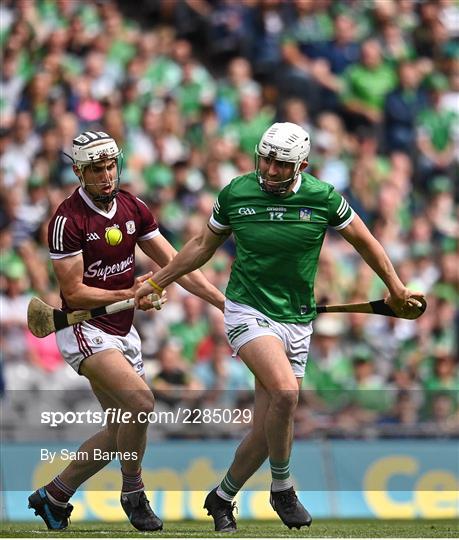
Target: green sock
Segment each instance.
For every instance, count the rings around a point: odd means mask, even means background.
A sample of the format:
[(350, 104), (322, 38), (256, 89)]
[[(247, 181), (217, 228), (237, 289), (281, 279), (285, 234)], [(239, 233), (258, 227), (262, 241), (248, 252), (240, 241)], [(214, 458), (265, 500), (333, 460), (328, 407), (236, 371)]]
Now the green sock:
[(282, 491), (286, 490), (293, 486), (293, 482), (290, 475), (289, 463), (289, 459), (285, 461), (279, 462), (275, 462), (270, 459), (269, 461), (270, 463), (272, 477), (272, 481), (271, 490), (275, 492)]
[(238, 484), (231, 475), (228, 470), (226, 475), (220, 484), (217, 489), (217, 495), (223, 499), (227, 501), (232, 501), (235, 496), (241, 488), (243, 484)]

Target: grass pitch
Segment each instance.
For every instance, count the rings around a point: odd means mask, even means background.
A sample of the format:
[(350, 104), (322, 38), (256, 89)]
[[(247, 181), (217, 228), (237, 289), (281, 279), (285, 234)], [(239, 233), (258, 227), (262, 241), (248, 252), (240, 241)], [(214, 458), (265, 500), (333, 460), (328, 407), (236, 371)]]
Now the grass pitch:
[(0, 531), (3, 538), (22, 537), (45, 538), (51, 537), (100, 538), (129, 538), (142, 537), (171, 538), (185, 538), (194, 537), (213, 538), (275, 537), (284, 538), (298, 537), (325, 538), (347, 538), (352, 537), (375, 538), (393, 537), (400, 538), (459, 538), (459, 525), (457, 520), (324, 520), (316, 519), (310, 529), (306, 528), (290, 530), (278, 521), (268, 521), (238, 520), (238, 534), (232, 535), (212, 532), (212, 521), (194, 521), (166, 522), (163, 532), (144, 533), (134, 530), (127, 522), (79, 522), (72, 524), (69, 529), (61, 532), (49, 532), (39, 519), (33, 522), (3, 522)]

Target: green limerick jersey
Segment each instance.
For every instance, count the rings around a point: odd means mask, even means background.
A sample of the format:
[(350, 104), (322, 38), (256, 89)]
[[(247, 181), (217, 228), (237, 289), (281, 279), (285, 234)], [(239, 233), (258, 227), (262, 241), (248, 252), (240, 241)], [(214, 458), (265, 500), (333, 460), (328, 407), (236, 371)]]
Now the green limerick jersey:
[(261, 190), (256, 174), (252, 172), (234, 179), (221, 191), (215, 204), (209, 224), (216, 231), (232, 231), (236, 241), (236, 255), (226, 293), (228, 299), (254, 308), (276, 321), (290, 323), (306, 323), (315, 318), (314, 282), (321, 248), (328, 224), (338, 230), (347, 226), (355, 216), (354, 212), (347, 202), (332, 186), (306, 173), (301, 174), (289, 195), (281, 197), (267, 193)]

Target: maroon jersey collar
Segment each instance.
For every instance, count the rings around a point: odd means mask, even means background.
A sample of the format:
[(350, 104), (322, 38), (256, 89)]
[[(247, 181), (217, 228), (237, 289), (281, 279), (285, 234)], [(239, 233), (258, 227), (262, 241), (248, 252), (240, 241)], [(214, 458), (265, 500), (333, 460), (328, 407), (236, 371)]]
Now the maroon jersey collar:
[(109, 219), (113, 218), (117, 210), (117, 201), (118, 200), (114, 199), (112, 208), (109, 212), (105, 212), (96, 206), (91, 199), (86, 193), (81, 186), (78, 190), (79, 194), (87, 205), (94, 211), (99, 214)]

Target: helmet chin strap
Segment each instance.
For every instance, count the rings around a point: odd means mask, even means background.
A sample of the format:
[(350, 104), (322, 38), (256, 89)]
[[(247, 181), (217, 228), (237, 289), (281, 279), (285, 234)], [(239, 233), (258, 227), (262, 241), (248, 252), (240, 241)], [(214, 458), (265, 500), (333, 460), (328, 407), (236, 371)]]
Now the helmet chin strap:
[(87, 192), (87, 190), (85, 190), (95, 203), (96, 202), (104, 204), (108, 204), (114, 200), (118, 194), (120, 190), (119, 188), (115, 188), (110, 194), (106, 195), (92, 195)]

